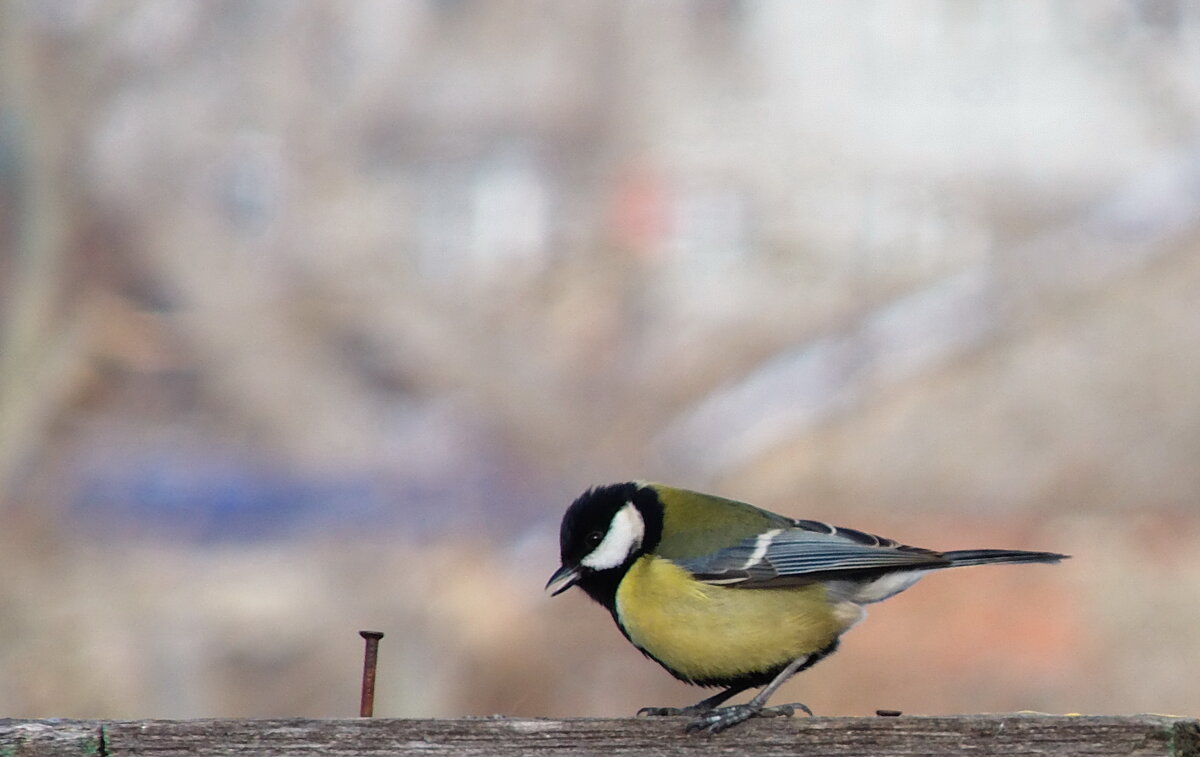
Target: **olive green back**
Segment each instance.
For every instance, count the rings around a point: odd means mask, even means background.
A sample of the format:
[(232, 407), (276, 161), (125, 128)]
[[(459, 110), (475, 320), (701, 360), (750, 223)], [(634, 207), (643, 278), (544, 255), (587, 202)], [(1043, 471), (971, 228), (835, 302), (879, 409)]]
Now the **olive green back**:
[(657, 493), (664, 510), (663, 536), (654, 553), (671, 560), (696, 558), (736, 544), (743, 540), (772, 529), (788, 528), (793, 525), (791, 520), (745, 503), (692, 491), (669, 487), (658, 484), (649, 484)]

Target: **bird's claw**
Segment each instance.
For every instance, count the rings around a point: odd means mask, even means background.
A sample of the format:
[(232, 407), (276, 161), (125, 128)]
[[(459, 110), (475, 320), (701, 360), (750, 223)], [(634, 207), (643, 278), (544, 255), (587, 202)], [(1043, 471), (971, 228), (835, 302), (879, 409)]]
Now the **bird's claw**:
[(750, 703), (749, 704), (733, 705), (712, 709), (687, 724), (684, 731), (691, 733), (702, 731), (715, 734), (756, 717), (792, 717), (798, 709), (813, 717), (811, 709), (802, 703), (792, 703), (767, 707)]

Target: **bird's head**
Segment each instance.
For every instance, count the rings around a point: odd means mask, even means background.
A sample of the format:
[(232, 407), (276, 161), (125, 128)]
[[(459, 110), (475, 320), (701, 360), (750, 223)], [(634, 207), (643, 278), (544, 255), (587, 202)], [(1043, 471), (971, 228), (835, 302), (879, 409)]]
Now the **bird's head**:
[(561, 567), (551, 576), (546, 588), (557, 587), (552, 594), (558, 594), (577, 584), (604, 605), (623, 574), (637, 559), (655, 546), (661, 536), (662, 510), (657, 494), (651, 486), (634, 483), (623, 483), (592, 488), (574, 501), (563, 517), (560, 533)]

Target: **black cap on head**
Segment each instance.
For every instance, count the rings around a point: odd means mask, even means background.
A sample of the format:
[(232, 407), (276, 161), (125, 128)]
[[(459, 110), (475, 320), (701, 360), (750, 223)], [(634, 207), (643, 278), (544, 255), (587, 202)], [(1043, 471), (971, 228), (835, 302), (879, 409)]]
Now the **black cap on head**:
[[(560, 551), (562, 566), (551, 579), (550, 585), (565, 581), (555, 594), (577, 584), (601, 604), (611, 606), (616, 587), (624, 573), (637, 556), (654, 547), (662, 536), (662, 507), (653, 488), (630, 482), (595, 487), (584, 493), (573, 502), (564, 515), (560, 530)], [(623, 548), (614, 555), (612, 564), (588, 564), (588, 558), (604, 551), (598, 549), (622, 519), (637, 521), (636, 543), (627, 553)], [(618, 516), (629, 504), (637, 511), (628, 511)]]
[(560, 554), (563, 564), (577, 565), (582, 558), (599, 544), (610, 525), (615, 514), (629, 502), (633, 501), (639, 489), (635, 483), (620, 483), (591, 488), (574, 501), (563, 516), (560, 529)]

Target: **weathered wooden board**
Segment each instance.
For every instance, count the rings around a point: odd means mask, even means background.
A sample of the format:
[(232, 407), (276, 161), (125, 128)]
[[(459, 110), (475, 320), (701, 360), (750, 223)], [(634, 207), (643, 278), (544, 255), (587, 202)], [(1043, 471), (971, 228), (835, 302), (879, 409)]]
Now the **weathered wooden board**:
[(388, 755), (403, 754), (493, 757), (511, 755), (678, 755), (996, 755), (1011, 757), (1018, 755), (1163, 755), (1200, 757), (1200, 720), (1152, 716), (1106, 717), (1015, 715), (978, 715), (953, 717), (802, 718), (753, 721), (716, 736), (683, 734), (684, 719), (589, 719), (555, 720), (504, 718), (472, 718), (441, 720), (378, 719), (332, 720), (216, 720), (104, 722), (104, 757), (198, 755), (241, 757), (248, 755)]
[(52, 720), (20, 720), (0, 719), (0, 757), (101, 757), (103, 749), (100, 724), (96, 721)]
[(683, 734), (680, 718), (551, 720), (507, 718), (309, 720), (253, 720), (231, 719), (122, 721), (0, 720), (0, 757), (161, 757), (193, 755), (216, 757), (409, 754), (452, 757), (537, 755), (575, 757), (581, 755), (798, 755), (967, 755), (1014, 757), (1021, 755), (1159, 755), (1177, 757), (1200, 757), (1200, 720), (1157, 716), (974, 715), (951, 717), (802, 718), (753, 721), (716, 736)]

